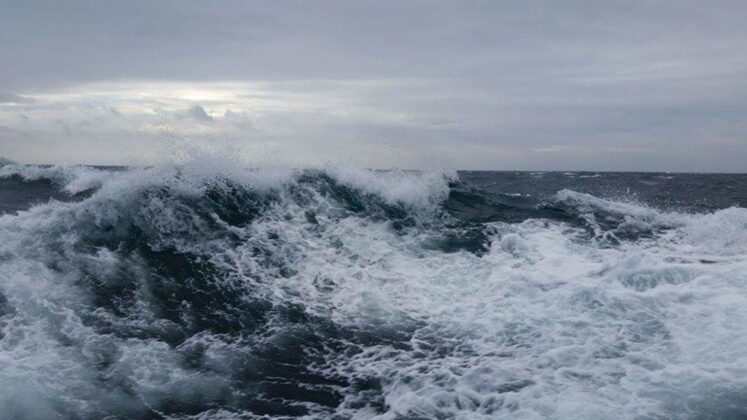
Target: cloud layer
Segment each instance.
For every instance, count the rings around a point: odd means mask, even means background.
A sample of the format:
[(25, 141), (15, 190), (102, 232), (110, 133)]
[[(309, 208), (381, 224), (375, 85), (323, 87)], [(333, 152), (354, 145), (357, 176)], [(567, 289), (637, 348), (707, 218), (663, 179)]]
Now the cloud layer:
[(542, 169), (744, 171), (747, 153), (747, 4), (740, 1), (694, 2), (680, 1), (561, 2), (393, 1), (278, 2), (28, 2), (0, 5), (0, 82), (0, 154), (22, 161), (123, 164), (160, 162), (186, 150), (219, 150), (256, 163), (315, 164), (329, 160), (378, 167), (494, 169)]

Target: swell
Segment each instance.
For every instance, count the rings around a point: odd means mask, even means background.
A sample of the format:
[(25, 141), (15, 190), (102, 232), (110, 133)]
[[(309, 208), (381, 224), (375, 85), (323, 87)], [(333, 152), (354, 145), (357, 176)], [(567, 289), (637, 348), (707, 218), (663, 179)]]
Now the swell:
[[(641, 216), (642, 212), (659, 213), (644, 206), (632, 204), (627, 206), (569, 190), (563, 190), (552, 196), (541, 198), (488, 192), (459, 180), (454, 174), (444, 175), (442, 188), (448, 193), (441, 192), (433, 203), (434, 197), (417, 190), (416, 186), (403, 184), (404, 190), (392, 193), (376, 176), (364, 178), (368, 183), (375, 179), (374, 186), (361, 184), (361, 179), (350, 178), (351, 185), (335, 184), (334, 173), (340, 169), (329, 168), (329, 174), (323, 170), (298, 170), (293, 176), (295, 185), (289, 185), (298, 192), (298, 186), (312, 188), (338, 202), (346, 209), (355, 213), (392, 220), (396, 224), (412, 224), (412, 216), (407, 215), (401, 204), (413, 200), (409, 204), (423, 207), (436, 206), (441, 214), (450, 216), (461, 228), (475, 227), (494, 222), (518, 223), (528, 219), (541, 218), (585, 227), (592, 235), (610, 231), (615, 239), (636, 239), (639, 234), (651, 236), (657, 228), (666, 228), (666, 224), (646, 229), (636, 229), (625, 223), (627, 218)], [(2, 212), (21, 211), (50, 200), (65, 201), (79, 201), (88, 197), (125, 168), (106, 168), (51, 166), (44, 167), (10, 164), (0, 168), (0, 193), (7, 197)], [(217, 182), (228, 181), (226, 194), (236, 193), (231, 207), (223, 207), (222, 203), (211, 203), (219, 212), (231, 211), (229, 217), (241, 217), (242, 212), (249, 214), (258, 211), (254, 207), (256, 203), (242, 194), (242, 186), (226, 179)], [(483, 245), (471, 242), (465, 246), (477, 252)], [(216, 197), (216, 190), (208, 193), (206, 204)], [(190, 206), (201, 206), (199, 196)], [(296, 195), (293, 199), (300, 199), (303, 206), (303, 196)], [(474, 233), (475, 238), (485, 240)], [(239, 209), (236, 205), (247, 204)], [(408, 197), (411, 191), (417, 192)]]
[[(35, 334), (44, 336), (44, 351), (66, 353), (56, 364), (66, 365), (79, 376), (57, 381), (73, 386), (61, 400), (44, 401), (45, 385), (34, 382), (18, 389), (42, 401), (10, 402), (9, 413), (24, 417), (41, 417), (51, 413), (94, 418), (103, 415), (150, 416), (198, 414), (212, 407), (274, 415), (299, 415), (337, 407), (343, 400), (340, 388), (375, 389), (377, 384), (317, 373), (310, 368), (325, 360), (309, 350), (351, 351), (350, 345), (373, 345), (393, 341), (399, 333), (337, 325), (326, 317), (327, 308), (306, 309), (291, 290), (279, 290), (273, 282), (296, 275), (296, 261), (304, 255), (302, 240), (325, 240), (324, 233), (342, 220), (364, 217), (372, 223), (383, 223), (399, 234), (441, 222), (437, 209), (430, 207), (428, 192), (409, 201), (356, 189), (348, 185), (369, 173), (351, 173), (347, 184), (322, 171), (283, 173), (268, 186), (257, 188), (251, 172), (235, 177), (200, 173), (200, 168), (158, 168), (128, 173), (108, 183), (92, 184), (90, 194), (70, 203), (53, 201), (1, 219), (4, 239), (3, 312), (2, 320), (4, 352), (20, 370), (7, 372), (6, 383), (24, 373), (19, 360), (36, 356), (23, 323), (35, 321), (41, 324)], [(63, 191), (78, 180), (55, 169), (52, 181)], [(321, 291), (331, 286), (330, 280), (321, 278), (312, 287)], [(45, 176), (34, 173), (22, 182), (45, 182)], [(59, 296), (51, 296), (44, 285), (66, 291)], [(163, 372), (144, 372), (135, 363), (145, 363), (145, 368)], [(84, 173), (86, 177), (100, 179), (108, 175)], [(46, 374), (46, 366), (37, 366), (36, 375)], [(19, 182), (23, 175), (13, 174), (10, 182)], [(66, 318), (54, 315), (60, 311), (70, 313)]]
[[(42, 202), (28, 209), (0, 217), (0, 356), (6, 368), (0, 374), (0, 399), (5, 413), (17, 418), (186, 417), (290, 416), (495, 417), (615, 418), (683, 413), (680, 417), (740, 415), (746, 382), (729, 374), (744, 362), (745, 264), (747, 213), (739, 207), (700, 215), (669, 213), (565, 190), (545, 200), (486, 193), (462, 182), (454, 174), (363, 171), (355, 168), (248, 170), (232, 167), (194, 164), (113, 172), (88, 168), (2, 168), (11, 183), (42, 183), (75, 200)], [(580, 406), (567, 406), (565, 399), (585, 402)]]

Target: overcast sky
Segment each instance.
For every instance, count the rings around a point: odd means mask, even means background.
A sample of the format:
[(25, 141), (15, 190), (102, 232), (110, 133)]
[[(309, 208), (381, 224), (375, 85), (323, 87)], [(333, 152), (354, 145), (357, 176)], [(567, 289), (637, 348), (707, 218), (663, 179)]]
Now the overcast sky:
[(253, 164), (314, 165), (327, 162), (342, 162), (371, 167), (557, 170), (747, 171), (747, 1), (351, 1), (22, 1), (0, 0), (0, 155), (27, 163), (150, 164), (204, 154), (226, 154)]

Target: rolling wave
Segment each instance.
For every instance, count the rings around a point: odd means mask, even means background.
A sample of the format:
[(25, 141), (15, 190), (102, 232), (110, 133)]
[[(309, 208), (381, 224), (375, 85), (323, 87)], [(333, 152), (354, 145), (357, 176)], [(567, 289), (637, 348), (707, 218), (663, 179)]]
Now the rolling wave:
[(10, 164), (0, 167), (0, 180), (39, 188), (37, 198), (0, 217), (0, 406), (9, 418), (251, 418), (255, 417), (412, 418), (742, 418), (747, 410), (747, 209), (735, 207), (702, 214), (667, 212), (563, 189), (548, 199), (485, 192), (462, 182), (455, 173), (374, 171), (339, 166), (312, 170), (238, 168), (222, 163), (198, 162), (186, 165), (109, 170), (81, 167), (38, 167)]

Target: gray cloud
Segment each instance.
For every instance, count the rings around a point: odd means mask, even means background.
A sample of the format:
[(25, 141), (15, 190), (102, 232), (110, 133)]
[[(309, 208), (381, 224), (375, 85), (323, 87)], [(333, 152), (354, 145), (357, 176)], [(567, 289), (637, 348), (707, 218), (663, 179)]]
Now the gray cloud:
[(207, 114), (205, 110), (202, 106), (197, 104), (198, 105), (194, 105), (187, 110), (185, 114), (186, 117), (194, 120), (195, 121), (202, 122), (206, 123), (213, 122), (213, 118)]
[[(263, 153), (297, 163), (337, 160), (376, 166), (542, 169), (744, 171), (747, 150), (747, 4), (742, 1), (538, 1), (433, 1), (277, 2), (234, 1), (22, 2), (0, 3), (0, 63), (0, 92), (14, 92), (0, 96), (0, 124), (10, 129), (0, 133), (0, 154), (24, 161), (55, 161), (72, 154), (50, 144), (65, 144), (79, 152), (69, 160), (87, 162), (130, 163), (147, 159), (152, 143), (176, 139), (215, 147), (219, 143), (240, 148), (254, 157)], [(192, 94), (210, 88), (221, 94)]]
[(8, 93), (0, 92), (0, 104), (10, 105), (15, 104), (21, 104), (32, 103), (34, 99), (13, 94)]

